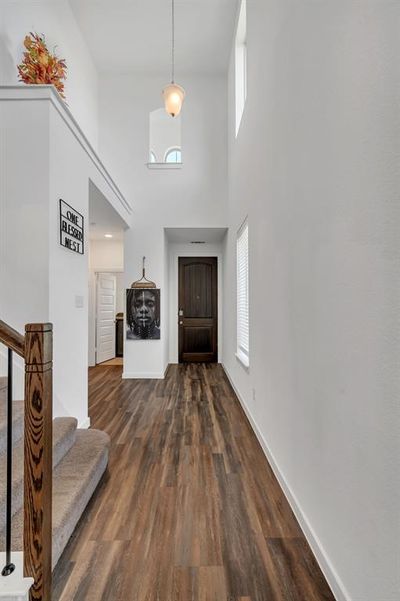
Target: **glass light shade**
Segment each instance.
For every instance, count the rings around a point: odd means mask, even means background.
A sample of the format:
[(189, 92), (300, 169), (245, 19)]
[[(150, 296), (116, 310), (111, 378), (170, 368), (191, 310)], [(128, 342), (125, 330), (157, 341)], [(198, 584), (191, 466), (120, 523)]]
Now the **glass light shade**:
[(175, 83), (171, 83), (164, 88), (163, 93), (165, 105), (166, 112), (173, 117), (177, 116), (180, 113), (185, 95), (185, 91), (182, 87)]

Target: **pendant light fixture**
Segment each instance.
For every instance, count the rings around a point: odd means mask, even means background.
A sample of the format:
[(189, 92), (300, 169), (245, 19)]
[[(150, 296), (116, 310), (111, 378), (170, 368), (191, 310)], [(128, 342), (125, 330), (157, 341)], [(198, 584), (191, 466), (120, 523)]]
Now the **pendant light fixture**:
[(186, 91), (179, 85), (174, 82), (175, 68), (175, 8), (174, 4), (175, 0), (171, 0), (172, 32), (171, 57), (171, 73), (172, 71), (171, 83), (164, 88), (163, 93), (166, 112), (173, 117), (178, 116), (181, 110)]

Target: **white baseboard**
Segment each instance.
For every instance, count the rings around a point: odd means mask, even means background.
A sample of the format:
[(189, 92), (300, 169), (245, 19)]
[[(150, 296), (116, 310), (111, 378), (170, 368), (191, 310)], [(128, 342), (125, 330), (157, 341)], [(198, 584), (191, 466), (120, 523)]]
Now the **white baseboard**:
[(90, 418), (91, 417), (88, 417), (82, 420), (82, 421), (78, 423), (78, 428), (81, 429), (86, 429), (90, 428), (91, 423)]
[(334, 568), (319, 539), (302, 509), (295, 495), (291, 489), (284, 475), (280, 469), (275, 458), (257, 425), (246, 403), (234, 383), (226, 367), (222, 364), (225, 373), (230, 383), (236, 394), (269, 463), (285, 495), (311, 549), (337, 601), (351, 601), (351, 598), (340, 578)]
[(163, 372), (123, 372), (122, 377), (122, 379), (164, 379), (165, 375)]
[[(1, 577), (0, 584), (0, 599), (4, 601), (28, 601), (29, 595), (29, 591), (34, 581), (32, 577), (24, 577), (23, 572), (23, 552), (12, 552), (11, 558), (11, 562), (15, 565), (15, 569), (13, 573), (6, 577)], [(3, 551), (0, 555), (0, 561), (2, 566), (5, 566), (6, 555)]]
[(123, 372), (122, 379), (164, 379), (170, 363), (167, 363), (164, 369), (164, 372)]

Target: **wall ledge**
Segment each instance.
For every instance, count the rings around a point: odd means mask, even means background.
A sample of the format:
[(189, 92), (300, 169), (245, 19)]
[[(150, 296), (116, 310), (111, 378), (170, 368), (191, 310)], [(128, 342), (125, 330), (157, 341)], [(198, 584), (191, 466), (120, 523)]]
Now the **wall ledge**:
[(235, 385), (226, 366), (222, 364), (223, 369), (245, 413), (271, 468), (281, 487), (313, 553), (337, 601), (351, 601), (351, 598), (342, 581), (337, 573), (319, 539), (303, 510), (296, 496), (292, 490), (259, 428), (248, 406)]
[(48, 101), (52, 104), (86, 153), (89, 157), (96, 168), (106, 181), (126, 212), (131, 215), (133, 210), (131, 203), (127, 200), (106, 168), (95, 150), (85, 135), (69, 109), (53, 85), (23, 85), (10, 85), (0, 86), (0, 101)]
[(183, 167), (183, 163), (146, 163), (146, 164), (149, 169), (158, 170), (169, 170), (180, 169)]

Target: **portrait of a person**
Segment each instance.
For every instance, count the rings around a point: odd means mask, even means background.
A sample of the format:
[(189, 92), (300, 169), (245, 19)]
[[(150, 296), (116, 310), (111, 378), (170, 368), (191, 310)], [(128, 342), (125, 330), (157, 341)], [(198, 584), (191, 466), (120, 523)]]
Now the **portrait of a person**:
[(127, 304), (126, 310), (127, 320), (127, 331), (126, 333), (127, 339), (136, 340), (160, 340), (160, 289), (139, 288), (135, 289), (128, 289), (126, 298)]

